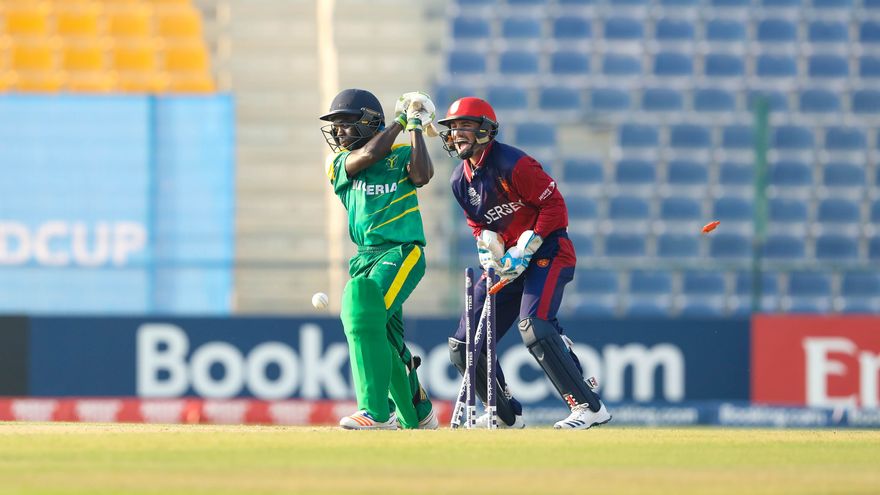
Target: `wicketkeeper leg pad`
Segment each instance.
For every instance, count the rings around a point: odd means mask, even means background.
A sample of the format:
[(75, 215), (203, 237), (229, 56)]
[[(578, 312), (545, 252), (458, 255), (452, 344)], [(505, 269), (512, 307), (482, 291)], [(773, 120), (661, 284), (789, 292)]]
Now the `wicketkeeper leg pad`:
[(343, 292), (341, 317), (349, 347), (351, 367), (359, 409), (366, 410), (379, 422), (387, 421), (390, 414), (388, 400), (391, 375), (391, 350), (386, 337), (386, 311), (383, 294), (378, 283), (365, 277), (356, 277), (348, 282)]
[[(504, 392), (504, 385), (501, 379), (501, 375), (497, 374), (495, 387), (496, 409), (499, 418), (509, 426), (513, 425), (516, 419), (515, 417), (517, 413), (511, 401)], [(477, 395), (485, 405), (487, 402), (487, 362), (485, 354), (481, 354), (475, 357), (477, 363), (476, 372), (476, 386), (475, 391)], [(450, 337), (448, 341), (451, 362), (464, 377), (466, 370), (466, 343)], [(523, 414), (520, 410), (518, 414)]]
[(598, 411), (601, 407), (599, 398), (587, 385), (582, 376), (561, 336), (555, 327), (547, 321), (536, 318), (525, 318), (517, 325), (524, 343), (566, 403), (571, 407), (586, 403), (592, 411)]

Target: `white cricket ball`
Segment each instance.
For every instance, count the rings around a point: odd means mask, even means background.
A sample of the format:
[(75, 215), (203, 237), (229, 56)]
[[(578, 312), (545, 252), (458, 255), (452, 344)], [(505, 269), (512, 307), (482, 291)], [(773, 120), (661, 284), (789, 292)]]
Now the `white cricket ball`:
[(326, 293), (320, 292), (316, 292), (312, 297), (311, 301), (313, 306), (317, 309), (324, 309), (329, 305), (329, 299)]

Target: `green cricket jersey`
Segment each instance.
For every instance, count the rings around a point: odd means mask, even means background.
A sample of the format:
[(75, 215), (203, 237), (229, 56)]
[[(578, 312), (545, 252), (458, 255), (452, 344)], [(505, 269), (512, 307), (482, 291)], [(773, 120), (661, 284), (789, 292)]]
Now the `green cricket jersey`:
[(404, 144), (394, 145), (388, 155), (353, 177), (348, 177), (343, 164), (351, 151), (342, 151), (329, 157), (327, 161), (327, 174), (336, 194), (340, 199), (348, 212), (350, 237), (357, 246), (377, 246), (390, 243), (414, 243), (425, 246), (425, 239), (416, 188), (409, 178), (407, 170), (411, 154), (411, 146)]

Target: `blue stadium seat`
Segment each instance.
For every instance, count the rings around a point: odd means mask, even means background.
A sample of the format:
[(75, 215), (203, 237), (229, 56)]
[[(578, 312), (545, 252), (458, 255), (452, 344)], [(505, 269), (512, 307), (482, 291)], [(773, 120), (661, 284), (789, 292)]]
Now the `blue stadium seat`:
[(604, 181), (604, 168), (601, 160), (586, 158), (570, 158), (563, 161), (563, 176), (566, 183), (576, 184), (580, 186), (587, 185), (601, 185)]
[(874, 271), (855, 271), (842, 274), (841, 293), (844, 297), (880, 297), (880, 272)]
[(503, 20), (502, 25), (502, 37), (507, 41), (517, 42), (520, 41), (536, 41), (542, 39), (542, 26), (540, 20), (529, 17), (511, 17)]
[(829, 273), (819, 272), (793, 272), (789, 274), (788, 295), (798, 297), (830, 297), (832, 285), (831, 277)]
[(655, 55), (653, 62), (653, 75), (660, 77), (690, 77), (693, 73), (693, 56), (684, 53), (674, 52), (660, 52)]
[(616, 316), (616, 297), (609, 297), (602, 298), (585, 298), (580, 300), (575, 303), (571, 310), (573, 315), (579, 317), (602, 318), (610, 318)]
[(815, 252), (816, 258), (822, 261), (854, 261), (858, 259), (858, 246), (857, 239), (851, 235), (847, 235), (830, 233), (822, 233), (816, 239)]
[(756, 38), (758, 42), (771, 44), (780, 43), (792, 43), (797, 41), (797, 23), (784, 18), (770, 18), (764, 19), (758, 22), (756, 30)]
[(465, 96), (475, 95), (475, 90), (471, 87), (454, 83), (452, 84), (438, 84), (431, 93), (437, 108), (447, 108), (454, 101)]
[(503, 86), (492, 86), (487, 89), (487, 100), (491, 102), (493, 107), (497, 110), (524, 110), (528, 108), (528, 93), (525, 87), (509, 85)]
[(694, 90), (693, 99), (693, 110), (700, 112), (733, 112), (736, 108), (736, 95), (731, 91), (720, 88), (702, 88)]
[(864, 187), (866, 183), (865, 168), (854, 163), (840, 162), (831, 162), (824, 165), (822, 170), (823, 180), (822, 178), (823, 185), (829, 188), (843, 188), (852, 189)]
[(617, 272), (612, 270), (590, 269), (578, 269), (575, 274), (574, 282), (578, 293), (589, 295), (600, 295), (617, 294), (619, 290), (619, 276)]
[(556, 143), (556, 126), (547, 124), (537, 123), (524, 123), (516, 126), (515, 135), (515, 140), (517, 144), (524, 147), (531, 146), (554, 146)]
[(468, 9), (473, 8), (488, 6), (489, 7), (493, 7), (497, 5), (497, 0), (456, 0), (456, 2), (460, 8)]
[(605, 256), (610, 257), (644, 257), (646, 254), (646, 240), (644, 234), (639, 233), (611, 232), (605, 236)]
[(708, 271), (688, 271), (683, 273), (682, 278), (682, 292), (687, 295), (701, 295), (705, 296), (718, 295), (724, 295), (726, 291), (725, 286), (725, 281), (723, 273)]
[(659, 318), (669, 316), (670, 304), (668, 297), (661, 300), (654, 298), (634, 298), (630, 297), (626, 302), (624, 306), (624, 316), (634, 318)]
[(859, 202), (845, 198), (836, 198), (827, 198), (820, 200), (817, 209), (816, 220), (826, 226), (834, 225), (842, 227), (850, 226), (855, 227), (860, 224), (861, 210)]
[(488, 39), (491, 35), (491, 27), (487, 19), (476, 17), (469, 17), (461, 16), (452, 20), (452, 34), (454, 39), (471, 41), (476, 40), (483, 40)]
[(752, 0), (709, 0), (709, 5), (716, 8), (746, 8), (752, 6)]
[(871, 204), (869, 216), (871, 224), (880, 224), (880, 199), (875, 199)]
[(876, 236), (868, 239), (868, 258), (873, 261), (880, 261), (880, 236)]
[(821, 9), (848, 9), (852, 8), (853, 4), (853, 0), (811, 0), (811, 3), (814, 8)]
[(551, 71), (554, 75), (561, 76), (583, 76), (590, 73), (590, 59), (588, 55), (584, 53), (572, 51), (558, 51), (552, 53), (550, 61)]
[(786, 234), (772, 233), (767, 236), (763, 249), (763, 254), (765, 258), (776, 260), (795, 260), (804, 258), (806, 254), (806, 244), (802, 236)]
[(710, 297), (697, 297), (681, 296), (681, 308), (678, 316), (686, 318), (699, 318), (724, 317), (726, 312), (724, 304), (724, 300), (722, 296)]
[(788, 78), (797, 76), (797, 61), (794, 56), (782, 54), (765, 54), (757, 55), (755, 73), (758, 77), (767, 78)]
[(708, 20), (705, 25), (705, 36), (707, 41), (714, 43), (741, 43), (746, 41), (747, 29), (746, 23), (740, 20), (720, 17)]
[(871, 20), (861, 22), (859, 29), (859, 41), (863, 43), (870, 43), (868, 44), (880, 43), (880, 21)]
[(800, 93), (799, 100), (799, 107), (802, 112), (811, 113), (838, 113), (841, 109), (841, 104), (838, 91), (833, 91), (825, 89), (808, 89)]
[(753, 110), (759, 97), (764, 99), (767, 103), (769, 110), (773, 112), (787, 112), (789, 108), (788, 97), (787, 93), (782, 91), (763, 89), (765, 90), (752, 90), (747, 93), (747, 107), (749, 110)]
[(666, 221), (691, 221), (696, 222), (702, 219), (702, 208), (700, 202), (695, 198), (683, 196), (674, 196), (663, 198), (660, 203), (659, 216), (660, 219)]
[(672, 276), (670, 272), (664, 271), (649, 271), (637, 270), (630, 273), (629, 293), (637, 295), (667, 295), (672, 293)]
[(581, 96), (581, 92), (577, 89), (566, 86), (545, 86), (540, 89), (538, 100), (538, 105), (541, 110), (554, 111), (579, 111), (582, 105)]
[(594, 199), (587, 196), (579, 195), (570, 195), (566, 197), (566, 204), (569, 215), (573, 220), (595, 220), (598, 216), (598, 207), (596, 202)]
[(845, 272), (842, 278), (841, 291), (843, 302), (842, 312), (851, 313), (876, 314), (880, 312), (880, 272), (872, 272), (858, 271), (859, 272)]
[(721, 221), (722, 223), (729, 222), (751, 222), (753, 218), (753, 204), (751, 200), (745, 197), (731, 196), (725, 196), (716, 199), (713, 203), (713, 211), (712, 218)]
[(862, 89), (854, 91), (852, 94), (851, 107), (853, 113), (858, 114), (880, 114), (880, 90), (870, 89)]
[(846, 22), (835, 20), (826, 20), (814, 20), (809, 23), (807, 39), (812, 43), (844, 43), (848, 42), (848, 26)]
[(876, 55), (863, 55), (859, 57), (859, 73), (860, 77), (868, 79), (880, 78), (880, 56)]
[(628, 77), (641, 75), (642, 71), (642, 63), (639, 57), (622, 53), (607, 53), (603, 56), (602, 65), (602, 73), (607, 76), (620, 77)]
[(568, 7), (580, 7), (591, 6), (595, 4), (597, 0), (555, 0), (560, 5)]
[(778, 8), (799, 8), (802, 4), (802, 0), (760, 0), (760, 5), (765, 8), (777, 9)]
[(657, 256), (663, 258), (682, 259), (680, 258), (693, 259), (699, 257), (700, 241), (698, 235), (694, 234), (664, 232), (658, 236), (656, 240), (657, 250)]
[(679, 124), (671, 127), (670, 134), (670, 145), (674, 148), (709, 148), (711, 145), (711, 137), (710, 130), (705, 126), (690, 124)]
[(779, 149), (792, 150), (800, 149), (805, 150), (811, 149), (814, 145), (814, 139), (812, 131), (808, 128), (794, 125), (780, 125), (774, 129), (772, 140), (772, 146)]
[(631, 95), (630, 91), (623, 89), (608, 87), (601, 87), (599, 88), (593, 88), (590, 93), (590, 103), (592, 110), (600, 112), (622, 112), (630, 110), (631, 106)]
[(750, 164), (746, 164), (734, 162), (721, 162), (719, 170), (719, 184), (725, 188), (736, 187), (752, 187), (754, 183), (754, 167)]
[(505, 0), (508, 6), (514, 6), (518, 8), (533, 6), (537, 6), (542, 7), (546, 6), (548, 0)]
[(802, 188), (812, 186), (812, 170), (810, 166), (805, 163), (792, 159), (787, 159), (778, 161), (770, 165), (769, 174), (769, 184), (776, 187), (795, 188)]
[(664, 112), (679, 111), (684, 108), (684, 95), (680, 91), (670, 88), (648, 88), (644, 90), (642, 97), (642, 109), (648, 111), (659, 111)]
[(486, 71), (486, 57), (482, 54), (471, 51), (455, 51), (449, 54), (448, 63), (448, 69), (451, 74), (468, 75), (484, 74)]
[(646, 160), (631, 158), (625, 158), (618, 161), (615, 167), (614, 175), (615, 182), (620, 186), (637, 186), (650, 187), (654, 185), (656, 181), (656, 167), (652, 162)]
[(809, 210), (807, 202), (802, 200), (786, 198), (775, 197), (769, 199), (768, 210), (768, 215), (771, 222), (787, 225), (796, 224), (805, 224), (808, 220)]
[(880, 8), (880, 0), (862, 0), (862, 6), (867, 9), (876, 9)]
[(754, 131), (750, 126), (744, 125), (730, 125), (724, 127), (722, 131), (721, 148), (728, 149), (752, 150), (754, 141)]
[(695, 160), (685, 159), (673, 159), (668, 163), (667, 170), (667, 185), (674, 187), (705, 187), (708, 183), (708, 166)]
[(790, 297), (787, 312), (794, 314), (824, 314), (831, 311), (831, 302), (830, 298), (808, 298)]
[(669, 8), (684, 7), (693, 7), (697, 6), (700, 2), (700, 0), (659, 0), (659, 4), (663, 7)]
[(569, 232), (569, 237), (574, 247), (576, 254), (582, 256), (593, 256), (594, 252), (594, 236), (579, 232)]
[(660, 42), (684, 42), (693, 41), (695, 37), (695, 26), (691, 21), (685, 18), (664, 17), (656, 21), (655, 28), (655, 39)]
[(537, 75), (539, 68), (539, 63), (538, 54), (532, 52), (515, 50), (508, 50), (500, 54), (499, 61), (499, 70), (502, 75), (516, 76), (519, 75)]
[(709, 253), (712, 258), (733, 259), (746, 259), (750, 258), (752, 254), (752, 250), (750, 237), (744, 234), (740, 234), (730, 231), (725, 232), (718, 232), (709, 237)]
[(613, 17), (604, 19), (603, 28), (604, 38), (608, 40), (619, 41), (636, 41), (644, 38), (644, 24), (640, 19), (625, 17)]
[(656, 126), (638, 124), (624, 124), (619, 127), (618, 141), (619, 145), (626, 148), (637, 148), (656, 147), (659, 143), (659, 132)]
[(745, 75), (745, 65), (743, 57), (736, 55), (721, 53), (710, 53), (705, 56), (704, 63), (704, 75), (708, 77), (717, 78), (739, 78)]
[(845, 56), (830, 54), (815, 54), (808, 57), (808, 76), (814, 78), (846, 78), (849, 74), (849, 62)]
[(590, 19), (583, 17), (566, 14), (557, 18), (553, 22), (553, 34), (556, 39), (567, 42), (586, 41), (592, 37), (592, 25)]
[(622, 195), (618, 195), (610, 198), (608, 208), (608, 218), (613, 221), (619, 221), (646, 220), (650, 218), (650, 205), (646, 199), (638, 197)]
[[(751, 294), (753, 290), (753, 275), (751, 271), (742, 271), (736, 273), (735, 286), (735, 294), (742, 296), (746, 296)], [(778, 279), (775, 273), (763, 272), (760, 277), (761, 288), (760, 288), (762, 295), (775, 295), (779, 293)]]
[(860, 151), (867, 148), (867, 139), (863, 129), (856, 127), (828, 127), (825, 133), (825, 148), (832, 151)]

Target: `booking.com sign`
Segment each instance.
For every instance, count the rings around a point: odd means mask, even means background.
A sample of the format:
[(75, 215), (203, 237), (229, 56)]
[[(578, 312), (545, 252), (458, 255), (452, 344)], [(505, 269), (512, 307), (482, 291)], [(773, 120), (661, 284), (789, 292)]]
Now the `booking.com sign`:
[(0, 220), (0, 265), (24, 265), (35, 264), (40, 266), (53, 267), (79, 266), (83, 267), (116, 266), (125, 266), (132, 257), (144, 251), (147, 241), (147, 231), (142, 223), (127, 221), (99, 221), (93, 222), (48, 220), (33, 226), (14, 221)]

